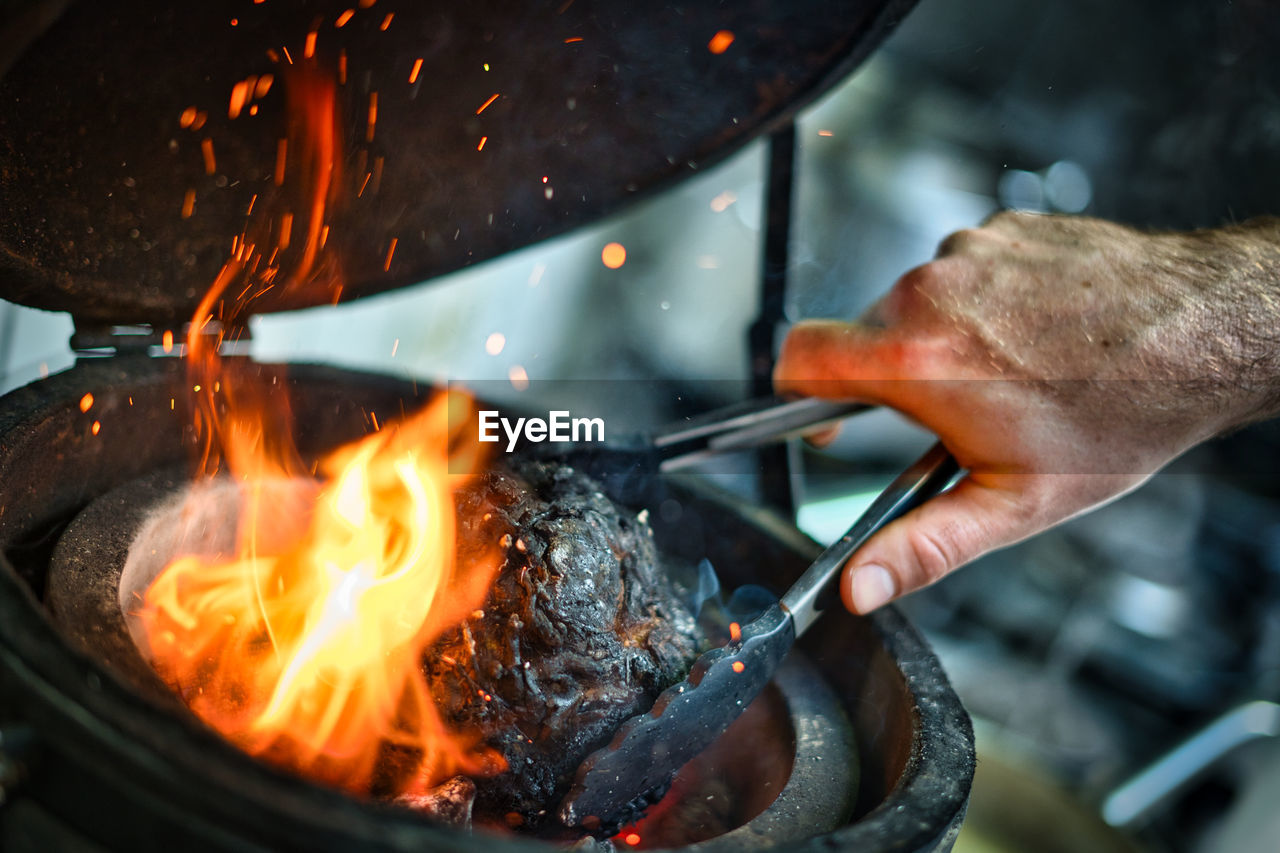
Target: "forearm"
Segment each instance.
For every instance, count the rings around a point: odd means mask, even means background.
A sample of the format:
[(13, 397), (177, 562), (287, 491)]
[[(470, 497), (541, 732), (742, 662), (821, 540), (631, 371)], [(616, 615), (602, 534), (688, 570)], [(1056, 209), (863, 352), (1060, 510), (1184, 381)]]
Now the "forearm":
[(1223, 403), (1226, 430), (1280, 414), (1280, 219), (1268, 217), (1215, 229), (1163, 236), (1171, 248), (1158, 261), (1163, 275), (1183, 279), (1203, 303), (1202, 325), (1192, 333), (1201, 346), (1202, 377), (1212, 382)]

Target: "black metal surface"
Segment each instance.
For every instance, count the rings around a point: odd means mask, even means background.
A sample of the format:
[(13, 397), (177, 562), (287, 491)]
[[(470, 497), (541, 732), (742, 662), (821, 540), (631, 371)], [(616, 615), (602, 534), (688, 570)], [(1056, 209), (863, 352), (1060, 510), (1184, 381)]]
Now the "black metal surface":
[[(412, 815), (325, 790), (265, 767), (201, 728), (144, 700), (99, 662), (73, 650), (47, 619), (38, 598), (43, 570), (36, 545), (56, 524), (117, 484), (184, 459), (193, 442), (185, 428), (187, 383), (181, 362), (119, 358), (94, 362), (0, 398), (0, 721), (25, 723), (38, 735), (40, 752), (0, 813), (0, 844), (6, 849), (244, 850), (264, 847), (317, 850), (461, 850), (475, 847), (475, 838), (437, 828)], [(796, 849), (946, 850), (963, 813), (973, 769), (973, 739), (967, 716), (920, 636), (890, 607), (869, 618), (824, 619), (798, 643), (845, 702), (860, 744), (861, 782), (855, 822), (799, 845)], [(684, 508), (677, 518), (656, 526), (659, 547), (678, 558), (712, 558), (727, 583), (772, 582), (787, 585), (813, 560), (814, 544), (775, 517), (681, 477), (655, 481), (654, 501), (673, 501)], [(291, 377), (304, 452), (329, 446), (366, 428), (366, 409), (383, 420), (414, 400), (417, 390), (384, 378), (320, 368), (292, 368)], [(485, 837), (484, 846), (497, 850), (548, 849), (531, 841)], [(83, 413), (77, 404), (87, 391), (95, 395), (94, 407)]]
[[(337, 297), (345, 300), (409, 284), (498, 255), (603, 216), (642, 193), (711, 163), (774, 126), (855, 65), (913, 4), (914, 0), (802, 0), (795, 2), (692, 0), (640, 7), (624, 2), (480, 0), (469, 3), (379, 2), (336, 27), (349, 1), (175, 2), (76, 2), (12, 64), (0, 84), (0, 291), (10, 301), (74, 313), (79, 325), (138, 323), (171, 326), (188, 320), (244, 227), (252, 198), (256, 211), (295, 209), (301, 223), (305, 204), (274, 184), (278, 140), (288, 135), (284, 106), (291, 70), (303, 66), (307, 32), (316, 31), (315, 63), (332, 75), (345, 51), (348, 74), (337, 90), (345, 154), (325, 222), (331, 226), (324, 251), (340, 261), (346, 281)], [(229, 117), (231, 87), (251, 75), (275, 75), (254, 116)], [(254, 313), (331, 302), (335, 293), (277, 287), (252, 305)], [(179, 118), (189, 106), (208, 114), (202, 128), (183, 127)], [(718, 55), (707, 46), (718, 30), (733, 32), (733, 43)], [(366, 138), (371, 93), (378, 94), (375, 134)], [(195, 192), (190, 218), (181, 216), (187, 191)], [(212, 140), (213, 168), (207, 169), (203, 140)], [(414, 85), (408, 82), (417, 58), (423, 60)]]
[[(780, 330), (785, 322), (785, 305), (790, 249), (792, 210), (795, 194), (796, 152), (796, 132), (794, 123), (788, 123), (770, 136), (765, 207), (766, 213), (761, 265), (759, 312), (748, 331), (748, 351), (750, 359), (753, 394), (765, 394), (772, 388), (772, 375)], [(788, 517), (795, 517), (798, 496), (792, 479), (795, 471), (791, 449), (786, 446), (770, 446), (757, 451), (761, 496), (767, 505)]]

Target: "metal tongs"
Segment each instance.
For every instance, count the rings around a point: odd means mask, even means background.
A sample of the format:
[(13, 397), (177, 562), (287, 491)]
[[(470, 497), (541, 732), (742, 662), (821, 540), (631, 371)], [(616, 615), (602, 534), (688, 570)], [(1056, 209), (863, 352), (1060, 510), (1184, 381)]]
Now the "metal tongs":
[(956, 461), (939, 442), (892, 482), (839, 540), (824, 551), (778, 602), (733, 633), (728, 643), (706, 652), (696, 660), (687, 679), (663, 692), (648, 712), (632, 717), (621, 726), (610, 743), (589, 755), (578, 768), (575, 782), (558, 809), (558, 816), (563, 824), (599, 834), (632, 820), (664, 791), (677, 770), (718, 737), (766, 685), (797, 638), (820, 616), (835, 579), (848, 559), (881, 527), (946, 489), (960, 471)]
[(562, 460), (600, 481), (606, 493), (621, 503), (633, 503), (642, 498), (646, 486), (654, 474), (664, 474), (688, 468), (717, 454), (774, 443), (834, 424), (850, 416), (874, 408), (866, 404), (826, 400), (818, 398), (786, 399), (776, 396), (766, 396), (721, 408), (682, 421), (651, 434), (642, 434), (601, 444), (579, 443), (566, 450), (543, 444), (531, 449), (534, 456)]

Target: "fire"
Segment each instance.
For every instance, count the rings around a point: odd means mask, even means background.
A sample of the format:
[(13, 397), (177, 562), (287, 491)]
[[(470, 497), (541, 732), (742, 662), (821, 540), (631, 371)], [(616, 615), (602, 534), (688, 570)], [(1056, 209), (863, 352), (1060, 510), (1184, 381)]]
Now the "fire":
[[(291, 410), (282, 387), (262, 382), (251, 363), (221, 358), (219, 349), (229, 331), (242, 326), (258, 297), (274, 288), (305, 288), (335, 300), (343, 284), (339, 261), (324, 249), (335, 208), (356, 193), (339, 166), (345, 161), (335, 82), (320, 70), (312, 32), (300, 64), (281, 67), (289, 113), (288, 136), (279, 140), (273, 176), (276, 191), (252, 202), (245, 228), (232, 242), (231, 254), (192, 319), (186, 347), (191, 384), (198, 401), (194, 425), (205, 444), (198, 475), (229, 474), (241, 497), (233, 556), (178, 555), (150, 584), (137, 615), (153, 665), (199, 717), (247, 752), (305, 775), (357, 793), (419, 793), (455, 774), (501, 771), (502, 759), (467, 734), (450, 731), (439, 716), (423, 673), (424, 648), (483, 604), (499, 562), (485, 555), (457, 559), (454, 494), (483, 464), (471, 402), (458, 393), (440, 394), (417, 415), (387, 425), (309, 467), (293, 443)], [(269, 76), (238, 82), (231, 92), (231, 113), (270, 88)], [(201, 142), (207, 168), (214, 169), (212, 139)], [(397, 242), (392, 237), (385, 264), (389, 267)], [(370, 99), (370, 136), (377, 102)]]
[(422, 672), (422, 650), (436, 637), (483, 603), (496, 564), (455, 566), (453, 489), (479, 461), (477, 448), (468, 441), (475, 433), (472, 418), (460, 415), (458, 396), (441, 394), (414, 418), (387, 427), (331, 454), (321, 465), (327, 480), (316, 495), (310, 523), (294, 542), (272, 542), (294, 523), (303, 491), (283, 489), (277, 476), (245, 480), (237, 557), (220, 563), (189, 555), (170, 564), (148, 589), (139, 616), (148, 636), (153, 663), (197, 715), (245, 750), (334, 785), (362, 793), (387, 782), (377, 776), (388, 749), (410, 756), (411, 770), (398, 761), (396, 790), (419, 791), (454, 774), (493, 771), (496, 760), (488, 751), (450, 733), (439, 718)]

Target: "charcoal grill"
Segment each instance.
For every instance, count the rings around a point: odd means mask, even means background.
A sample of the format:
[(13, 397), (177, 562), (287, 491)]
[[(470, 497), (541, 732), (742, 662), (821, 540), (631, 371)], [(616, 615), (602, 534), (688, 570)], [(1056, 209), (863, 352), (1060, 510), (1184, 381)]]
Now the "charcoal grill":
[[(264, 100), (260, 136), (234, 136), (209, 175), (195, 145), (169, 145), (189, 100), (223, 103), (226, 82), (256, 67), (261, 40), (340, 13), (340, 5), (271, 2), (243, 9), (219, 4), (29, 4), (7, 21), (0, 96), (0, 280), (7, 298), (73, 314), (78, 366), (0, 398), (0, 846), (7, 850), (195, 849), (468, 850), (476, 841), (407, 812), (347, 797), (269, 769), (131, 686), (50, 622), (44, 603), (50, 553), (68, 522), (95, 499), (120, 485), (191, 458), (193, 398), (181, 360), (147, 355), (166, 333), (178, 335), (239, 229), (252, 185), (271, 193), (259, 156), (284, 120), (281, 103)], [(455, 67), (488, 61), (513, 83), (501, 100), (512, 139), (484, 169), (460, 159), (484, 128), (477, 113), (453, 131), (418, 119), (420, 105), (407, 90), (399, 114), (384, 98), (378, 145), (432, 154), (387, 161), (386, 193), (334, 234), (352, 276), (338, 298), (354, 298), (436, 275), (592, 221), (768, 133), (774, 137), (762, 316), (754, 332), (757, 375), (763, 378), (781, 306), (791, 157), (789, 120), (796, 109), (855, 65), (911, 4), (902, 2), (747, 3), (727, 10), (707, 1), (652, 11), (653, 22), (679, 20), (691, 35), (682, 41), (658, 24), (637, 23), (626, 5), (477, 3), (449, 13), (382, 2), (374, 8), (416, 37), (379, 53), (354, 34), (347, 47), (367, 60), (366, 90), (422, 46), (441, 99), (432, 109), (477, 107)], [(972, 734), (967, 717), (921, 637), (891, 607), (869, 618), (828, 618), (800, 646), (843, 703), (858, 740), (861, 783), (853, 821), (800, 847), (947, 850), (963, 816), (973, 764)], [(815, 554), (815, 545), (777, 515), (690, 479), (665, 477), (650, 484), (652, 506), (673, 499), (685, 508), (677, 520), (656, 523), (661, 548), (686, 559), (711, 558), (733, 584), (757, 581), (784, 588)], [(365, 431), (369, 411), (384, 421), (428, 392), (395, 380), (317, 366), (260, 367), (293, 392), (300, 450), (315, 455)], [(742, 55), (729, 65), (712, 64), (703, 35), (736, 32)], [(173, 203), (185, 185), (195, 188), (207, 215), (183, 219)], [(268, 295), (253, 310), (281, 310), (315, 302), (293, 293)], [(560, 176), (555, 197), (529, 182), (530, 166)], [(386, 234), (407, 234), (395, 263), (383, 263)], [(562, 53), (567, 39), (591, 37), (589, 59)], [(485, 839), (494, 848), (539, 849), (534, 841)]]

